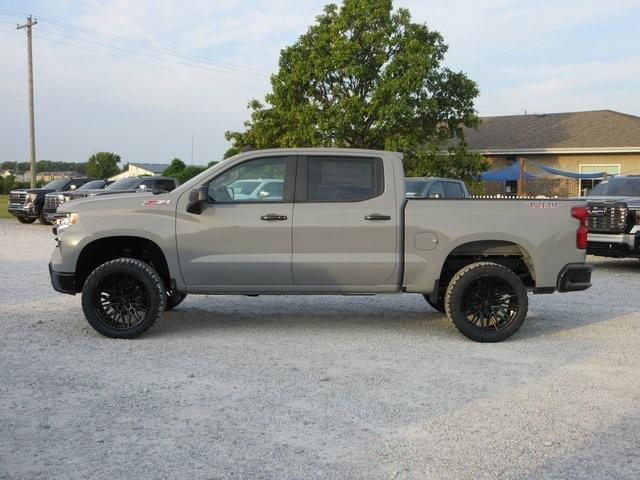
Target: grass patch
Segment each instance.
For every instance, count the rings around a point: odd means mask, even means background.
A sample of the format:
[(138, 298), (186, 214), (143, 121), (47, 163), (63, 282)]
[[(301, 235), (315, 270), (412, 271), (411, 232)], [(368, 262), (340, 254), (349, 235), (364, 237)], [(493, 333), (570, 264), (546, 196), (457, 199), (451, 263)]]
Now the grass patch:
[(12, 218), (13, 216), (7, 211), (8, 205), (8, 195), (0, 195), (0, 218)]

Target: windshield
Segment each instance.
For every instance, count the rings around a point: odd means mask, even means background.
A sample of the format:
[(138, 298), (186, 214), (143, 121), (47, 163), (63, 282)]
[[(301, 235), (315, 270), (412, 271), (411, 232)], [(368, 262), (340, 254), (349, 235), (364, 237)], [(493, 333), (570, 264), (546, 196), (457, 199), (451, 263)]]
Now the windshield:
[(405, 183), (406, 196), (416, 196), (422, 193), (425, 187), (425, 181), (407, 180)]
[(105, 189), (112, 190), (122, 190), (135, 189), (140, 183), (141, 179), (137, 178), (124, 178), (114, 182), (114, 183), (106, 187)]
[(43, 189), (52, 190), (60, 190), (64, 188), (68, 183), (70, 179), (60, 179), (50, 182), (43, 187), (42, 186)]
[(103, 188), (104, 184), (104, 180), (95, 180), (87, 183), (83, 185), (76, 189), (77, 190), (82, 190), (99, 189)]
[(245, 180), (240, 180), (232, 183), (228, 188), (232, 188), (235, 194), (240, 194), (249, 195), (260, 185), (261, 181)]
[(625, 178), (621, 177), (602, 181), (592, 189), (588, 196), (629, 196), (640, 197), (640, 178)]

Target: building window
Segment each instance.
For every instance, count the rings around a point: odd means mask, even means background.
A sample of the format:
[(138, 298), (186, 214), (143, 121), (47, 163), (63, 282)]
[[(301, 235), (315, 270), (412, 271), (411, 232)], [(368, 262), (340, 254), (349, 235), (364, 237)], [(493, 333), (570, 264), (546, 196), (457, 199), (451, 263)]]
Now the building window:
[[(605, 173), (609, 175), (618, 175), (620, 172), (620, 164), (590, 164), (588, 165), (580, 165), (580, 173), (582, 174)], [(587, 195), (593, 188), (602, 181), (604, 177), (593, 179), (580, 179), (580, 195), (583, 196)]]
[(505, 181), (505, 194), (508, 195), (516, 195), (517, 193), (517, 180), (512, 180), (510, 181)]

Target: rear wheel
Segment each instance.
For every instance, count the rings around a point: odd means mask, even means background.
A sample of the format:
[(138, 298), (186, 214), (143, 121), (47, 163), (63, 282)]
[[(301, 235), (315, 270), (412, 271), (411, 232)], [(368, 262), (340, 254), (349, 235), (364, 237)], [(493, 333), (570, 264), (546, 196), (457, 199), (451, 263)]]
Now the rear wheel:
[(17, 216), (18, 221), (21, 223), (26, 224), (30, 224), (34, 223), (36, 219), (34, 218), (25, 217), (21, 216)]
[(521, 326), (527, 314), (528, 302), (526, 290), (520, 278), (511, 270), (501, 265), (488, 262), (478, 262), (466, 266), (456, 273), (449, 284), (444, 301), (447, 314), (459, 331), (472, 340), (483, 342), (495, 342), (503, 340), (514, 334)]
[(82, 292), (82, 307), (88, 321), (93, 328), (103, 335), (114, 338), (132, 338), (140, 335), (150, 328), (165, 309), (167, 298), (162, 280), (153, 268), (140, 260), (128, 258), (120, 258), (102, 264), (91, 273), (84, 284)]

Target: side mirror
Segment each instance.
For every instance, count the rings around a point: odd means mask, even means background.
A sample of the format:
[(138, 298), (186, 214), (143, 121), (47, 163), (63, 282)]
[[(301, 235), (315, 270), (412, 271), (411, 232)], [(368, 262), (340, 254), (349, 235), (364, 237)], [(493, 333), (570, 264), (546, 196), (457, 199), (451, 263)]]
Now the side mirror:
[(206, 203), (209, 197), (208, 192), (208, 185), (203, 185), (196, 189), (191, 190), (189, 193), (189, 202), (187, 206), (187, 211), (190, 213), (201, 214), (203, 204)]
[(139, 187), (140, 190), (145, 190), (147, 189), (147, 185), (143, 184), (142, 183)]
[(428, 198), (433, 199), (437, 199), (441, 198), (441, 194), (439, 193), (430, 193), (428, 196)]
[(261, 198), (265, 198), (269, 197), (269, 192), (263, 190), (258, 193), (258, 197)]
[(76, 190), (77, 186), (74, 184), (73, 183), (70, 187), (71, 192), (72, 191)]

